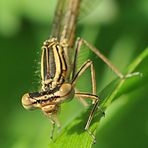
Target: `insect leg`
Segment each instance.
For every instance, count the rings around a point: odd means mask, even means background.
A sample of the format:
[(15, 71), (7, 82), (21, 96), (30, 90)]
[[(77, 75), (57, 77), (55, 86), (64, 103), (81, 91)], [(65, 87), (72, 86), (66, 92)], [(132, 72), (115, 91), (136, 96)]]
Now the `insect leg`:
[[(74, 50), (74, 54), (73, 65), (72, 77), (72, 81), (73, 80), (77, 72), (77, 69), (76, 71), (77, 67), (77, 59), (79, 58), (77, 58), (81, 45), (81, 41), (80, 43), (78, 39), (75, 44)], [(88, 103), (81, 97), (77, 97), (80, 102), (86, 107), (88, 106)], [(79, 92), (79, 90), (75, 88), (75, 91), (78, 92)]]
[[(91, 111), (86, 124), (85, 129), (92, 138), (95, 144), (95, 135), (89, 130), (90, 124), (94, 115), (94, 114), (98, 107), (99, 102), (99, 98), (100, 97), (96, 96), (96, 87), (95, 76), (95, 72), (94, 67), (92, 61), (88, 60), (81, 66), (81, 68), (80, 69), (74, 77), (72, 81), (72, 85), (76, 85), (75, 84), (78, 79), (85, 71), (88, 67), (91, 67), (91, 71), (92, 87), (92, 94), (86, 93), (81, 93), (77, 92), (74, 94), (78, 97), (85, 98), (89, 98), (93, 100), (93, 103), (94, 105)], [(104, 114), (104, 113), (101, 109), (102, 114)]]
[(55, 126), (56, 124), (59, 130), (61, 126), (57, 116), (57, 113), (53, 113), (55, 114), (52, 114), (50, 119), (51, 119), (52, 128), (50, 136), (50, 139), (53, 139), (53, 137), (55, 129)]
[(91, 60), (87, 60), (81, 67), (72, 80), (71, 84), (74, 86), (76, 83), (76, 82), (78, 79), (85, 71), (90, 65), (91, 67), (92, 61)]
[(81, 41), (80, 43), (78, 39), (75, 44), (74, 51), (74, 58), (73, 65), (72, 78), (73, 79), (77, 71), (76, 70), (77, 66), (76, 68), (77, 62), (77, 58), (79, 50), (81, 46)]
[(55, 122), (52, 118), (51, 120), (52, 128), (50, 135), (50, 139), (53, 139), (53, 137), (55, 129)]
[(96, 48), (90, 44), (85, 40), (80, 38), (78, 38), (78, 42), (81, 42), (79, 43), (80, 45), (84, 44), (92, 51), (103, 61), (111, 68), (118, 77), (123, 78), (124, 78), (124, 75), (119, 71), (117, 67), (114, 67), (116, 66), (112, 64), (109, 60), (110, 59), (108, 59)]
[(96, 94), (96, 88), (95, 77), (95, 73), (92, 62), (93, 61), (87, 60), (81, 67), (80, 69), (74, 77), (72, 81), (72, 85), (75, 85), (76, 82), (80, 76), (84, 73), (87, 68), (91, 66), (91, 70), (92, 84), (92, 90), (94, 94), (82, 93), (77, 93), (76, 91), (75, 95), (78, 97), (87, 98), (89, 98), (93, 100), (93, 105), (94, 103), (93, 109), (91, 111), (85, 127), (85, 129), (92, 138), (94, 143), (95, 143), (95, 136), (90, 130), (89, 132), (89, 127), (92, 120), (94, 114), (97, 108), (99, 101), (99, 100), (98, 96), (94, 95)]
[(97, 109), (99, 102), (99, 97), (95, 95), (86, 93), (76, 93), (75, 95), (80, 97), (87, 98), (95, 100), (94, 106), (93, 107), (90, 113), (86, 124), (85, 129), (87, 132), (92, 138), (94, 143), (96, 142), (96, 140), (95, 136), (89, 129), (91, 122), (93, 118), (94, 114)]

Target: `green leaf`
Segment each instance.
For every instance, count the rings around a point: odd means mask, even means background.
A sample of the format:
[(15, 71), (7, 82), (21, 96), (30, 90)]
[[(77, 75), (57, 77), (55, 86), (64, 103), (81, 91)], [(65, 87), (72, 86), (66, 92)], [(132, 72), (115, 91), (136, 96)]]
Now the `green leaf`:
[[(90, 148), (92, 145), (93, 144), (92, 139), (88, 134), (88, 133), (84, 131), (84, 129), (91, 107), (87, 110), (88, 111), (83, 112), (80, 116), (76, 118), (65, 127), (55, 141), (51, 142), (49, 145), (50, 148), (62, 148), (60, 147), (69, 148), (77, 148), (75, 147), (84, 148)], [(122, 89), (124, 83), (130, 79), (135, 79), (134, 77), (132, 77), (130, 78), (124, 79), (120, 79), (118, 78), (106, 86), (99, 94), (99, 95), (101, 99), (101, 105), (100, 105), (103, 110), (105, 110), (118, 95), (117, 96), (118, 92), (120, 95), (124, 92)], [(146, 48), (132, 63), (128, 68), (127, 70), (127, 74), (133, 73), (135, 70), (140, 64), (148, 55), (148, 48)], [(95, 133), (96, 133), (96, 129), (100, 127), (102, 123), (103, 122), (100, 122), (102, 118), (102, 114), (98, 111), (93, 119), (93, 121), (90, 127), (90, 130)], [(135, 82), (136, 81), (138, 81), (139, 77), (140, 76), (136, 76), (136, 78)]]

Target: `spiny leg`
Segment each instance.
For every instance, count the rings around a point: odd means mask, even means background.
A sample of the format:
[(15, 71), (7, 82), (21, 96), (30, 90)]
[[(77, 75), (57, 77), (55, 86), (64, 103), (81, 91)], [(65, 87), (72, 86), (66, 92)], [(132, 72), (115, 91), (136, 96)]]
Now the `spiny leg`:
[(74, 78), (74, 76), (77, 80), (79, 76), (80, 77), (87, 68), (88, 67), (90, 66), (91, 74), (92, 89), (92, 93), (95, 94), (96, 94), (96, 84), (95, 71), (93, 63), (91, 60), (86, 61), (81, 67), (78, 73), (77, 72), (77, 76), (76, 77), (76, 72), (77, 58), (79, 51), (81, 47), (82, 42), (80, 42), (79, 38), (76, 42), (75, 47), (74, 59), (73, 64), (74, 65), (73, 68), (72, 77), (72, 81)]
[(93, 94), (83, 93), (78, 93), (76, 92), (75, 94), (77, 97), (88, 98), (92, 99), (94, 101), (92, 101), (94, 105), (89, 116), (88, 120), (86, 124), (85, 129), (87, 132), (92, 138), (94, 143), (95, 143), (96, 139), (95, 141), (95, 136), (90, 130), (89, 132), (89, 127), (92, 120), (94, 114), (97, 108), (99, 101), (99, 100), (98, 96), (95, 95), (96, 91), (95, 75), (94, 67), (93, 66), (92, 61), (88, 60), (81, 66), (81, 68), (80, 69), (74, 77), (72, 81), (72, 85), (75, 85), (76, 82), (80, 76), (84, 73), (87, 68), (91, 66), (91, 72), (92, 84), (92, 88)]
[(124, 76), (118, 69), (118, 68), (113, 65), (109, 60), (110, 59), (108, 59), (96, 48), (90, 44), (85, 40), (80, 38), (79, 39), (78, 37), (77, 42), (79, 42), (80, 46), (83, 44), (84, 44), (92, 51), (103, 61), (111, 68), (118, 77), (123, 78), (124, 78)]
[(55, 121), (51, 119), (52, 129), (51, 128), (50, 139), (54, 140), (53, 139), (53, 137), (55, 129)]
[(77, 71), (76, 72), (77, 64), (77, 56), (81, 45), (78, 39), (75, 44), (74, 50), (74, 54), (73, 65), (72, 78), (73, 79)]
[(116, 66), (109, 61), (109, 59), (104, 56), (100, 51), (85, 40), (80, 38), (77, 39), (78, 44), (80, 44), (79, 48), (80, 47), (81, 47), (82, 44), (84, 44), (92, 51), (103, 61), (109, 66), (107, 67), (110, 67), (119, 78), (124, 79), (129, 78), (133, 76), (141, 75), (141, 73), (137, 72), (126, 74), (128, 75), (123, 75)]
[[(112, 64), (99, 50), (90, 44), (85, 40), (80, 38), (77, 38), (77, 43), (76, 41), (77, 46), (75, 47), (77, 47), (77, 51), (79, 51), (82, 45), (83, 44), (84, 44), (88, 47), (89, 47), (90, 50), (94, 52), (97, 56), (109, 66), (119, 78), (124, 79), (130, 78), (130, 77), (139, 75), (141, 76), (142, 74), (138, 72), (130, 73), (126, 74), (125, 76), (119, 71), (117, 67), (114, 67), (116, 66)], [(102, 109), (98, 107), (99, 110), (105, 115), (104, 111), (102, 111)], [(96, 83), (95, 79), (94, 77), (94, 80), (92, 76), (92, 82), (95, 83)], [(93, 70), (90, 71), (92, 72), (94, 71), (94, 75), (95, 73), (93, 66), (93, 64), (91, 68), (93, 69)], [(94, 84), (95, 85), (94, 89), (95, 87), (96, 89), (96, 84)], [(94, 92), (97, 90), (93, 91)], [(95, 94), (97, 93), (92, 93)]]
[[(94, 144), (96, 140), (95, 139), (95, 135), (89, 130), (90, 124), (94, 115), (94, 114), (97, 109), (99, 102), (99, 97), (94, 94), (93, 93), (97, 93), (96, 92), (96, 83), (94, 83), (95, 79), (94, 68), (93, 66), (91, 67), (92, 83), (93, 88), (92, 90), (93, 92), (92, 94), (87, 93), (82, 93), (76, 92), (75, 94), (77, 97), (88, 98), (92, 99), (93, 101), (94, 106), (93, 107), (91, 111), (86, 124), (85, 129), (87, 132), (87, 133), (92, 137)], [(80, 69), (77, 73), (73, 79), (72, 84), (72, 85), (76, 85), (75, 84), (78, 79), (85, 71), (88, 67), (92, 65), (92, 63), (93, 62), (89, 60), (87, 61), (82, 65)], [(101, 109), (102, 113), (103, 115), (104, 113)]]
[(95, 73), (92, 61), (91, 60), (87, 60), (81, 67), (72, 80), (72, 82), (71, 82), (74, 87), (79, 77), (85, 72), (88, 67), (91, 67), (91, 74), (92, 88), (92, 93), (95, 94), (96, 94), (96, 86), (95, 77)]
[[(73, 80), (76, 74), (77, 70), (77, 59), (80, 48), (81, 45), (79, 41), (77, 40), (75, 44), (74, 50), (74, 54), (73, 65), (72, 77), (72, 81)], [(85, 98), (79, 97), (76, 98), (81, 102), (83, 106), (87, 107), (88, 105), (88, 103), (83, 99)], [(79, 90), (75, 88), (75, 92), (79, 92), (77, 93), (81, 92)]]
[[(74, 60), (74, 68), (72, 76), (73, 80), (72, 78), (72, 85), (74, 86), (79, 77), (83, 74), (88, 67), (92, 68), (91, 69), (91, 73), (92, 89), (92, 94), (84, 93), (79, 93), (76, 89), (76, 91), (75, 95), (80, 98), (89, 98), (93, 100), (94, 101), (92, 101), (94, 105), (89, 116), (88, 120), (86, 124), (85, 129), (88, 133), (93, 139), (94, 143), (95, 142), (95, 138), (94, 134), (90, 131), (89, 132), (89, 127), (92, 120), (94, 114), (98, 106), (99, 100), (98, 96), (96, 96), (96, 85), (95, 72), (93, 64), (91, 60), (87, 60), (81, 67), (79, 71), (76, 74), (76, 68), (77, 56), (78, 52), (80, 49), (82, 42), (81, 42), (78, 40), (77, 39), (76, 46)], [(103, 113), (103, 114), (105, 113), (101, 110)]]
[[(90, 66), (91, 70), (91, 75), (92, 89), (92, 94), (95, 94), (96, 96), (96, 85), (95, 72), (94, 67), (92, 61), (89, 60), (85, 62), (82, 66), (82, 69), (81, 67), (79, 71), (82, 71), (77, 73), (80, 73), (78, 74), (76, 79), (77, 79), (84, 73), (86, 69)], [(80, 102), (85, 106), (88, 106), (87, 102), (82, 98), (84, 97), (79, 97)], [(78, 92), (78, 93), (80, 92), (76, 89), (75, 88), (76, 92)], [(94, 104), (95, 103), (93, 99), (92, 104)]]
[(53, 139), (53, 137), (55, 129), (55, 125), (57, 125), (58, 129), (59, 129), (59, 131), (61, 126), (57, 116), (57, 113), (53, 113), (55, 114), (52, 114), (50, 119), (51, 119), (52, 128), (50, 136), (50, 139)]
[(92, 108), (90, 113), (86, 124), (85, 129), (90, 136), (92, 137), (93, 141), (94, 144), (96, 141), (95, 135), (89, 130), (90, 125), (93, 118), (94, 114), (97, 109), (99, 102), (99, 97), (95, 95), (86, 93), (75, 93), (75, 95), (79, 97), (88, 98), (94, 100), (95, 100), (95, 104), (94, 104), (93, 108)]

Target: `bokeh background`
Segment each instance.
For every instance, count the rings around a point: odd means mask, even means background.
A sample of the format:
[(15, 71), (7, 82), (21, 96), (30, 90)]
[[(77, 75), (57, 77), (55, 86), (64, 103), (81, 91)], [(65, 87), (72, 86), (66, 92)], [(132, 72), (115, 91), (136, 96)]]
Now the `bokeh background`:
[[(40, 111), (29, 112), (24, 109), (21, 104), (21, 97), (25, 92), (36, 90), (39, 88), (39, 73), (37, 72), (39, 68), (40, 49), (43, 41), (46, 40), (49, 35), (55, 8), (57, 1), (53, 0), (30, 0), (0, 0), (0, 148), (44, 148), (48, 147), (49, 141), (50, 121), (44, 117)], [(148, 46), (148, 0), (102, 0), (92, 5), (92, 1), (88, 3), (84, 3), (81, 15), (78, 20), (78, 25), (77, 36), (80, 36), (92, 43), (102, 51), (120, 70), (124, 72), (125, 68)], [(107, 114), (111, 114), (105, 120), (102, 128), (97, 133), (97, 144), (93, 147), (108, 148), (140, 148), (138, 147), (147, 148), (148, 146), (148, 99), (147, 95), (148, 85), (148, 59), (145, 59), (137, 69), (139, 71), (143, 73), (143, 77), (141, 79), (136, 85), (132, 87), (131, 91), (121, 96), (115, 101), (112, 104), (107, 111)], [(103, 62), (90, 52), (80, 55), (86, 58), (91, 58), (94, 60), (97, 76), (97, 92), (101, 91), (115, 76)], [(64, 127), (67, 124), (84, 109), (79, 102), (75, 100), (62, 106), (60, 117)], [(90, 84), (88, 81), (90, 75), (86, 73), (77, 86), (82, 90), (90, 90)]]

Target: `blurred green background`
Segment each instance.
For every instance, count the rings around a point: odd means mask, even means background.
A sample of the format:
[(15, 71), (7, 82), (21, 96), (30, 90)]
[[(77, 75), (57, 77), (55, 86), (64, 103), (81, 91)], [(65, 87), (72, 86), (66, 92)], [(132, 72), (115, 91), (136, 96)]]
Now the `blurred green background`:
[[(44, 117), (40, 111), (27, 112), (21, 105), (21, 96), (25, 93), (29, 91), (37, 90), (39, 86), (39, 74), (35, 72), (39, 69), (40, 49), (43, 41), (46, 40), (49, 35), (55, 8), (57, 0), (31, 0), (33, 1), (25, 0), (0, 0), (0, 7), (0, 83), (0, 147), (5, 148), (44, 148), (48, 147), (49, 141), (50, 121)], [(148, 0), (102, 0), (95, 5), (84, 3), (85, 9), (79, 19), (78, 24), (77, 36), (80, 36), (92, 43), (97, 47), (122, 71), (130, 64), (132, 60), (136, 57), (148, 46)], [(103, 127), (97, 133), (97, 144), (93, 147), (108, 148), (132, 148), (148, 148), (148, 99), (147, 95), (148, 85), (148, 59), (147, 57), (137, 69), (137, 71), (143, 72), (143, 76), (129, 92), (115, 100), (105, 113), (109, 114), (104, 121)], [(114, 77), (113, 72), (99, 59), (91, 53), (81, 54), (87, 59), (88, 57), (94, 60), (97, 76), (97, 89), (99, 93)], [(73, 101), (62, 106), (60, 118), (64, 127), (67, 124), (82, 111), (81, 104), (77, 101)], [(90, 74), (86, 74), (77, 86), (84, 90), (90, 89), (90, 83), (87, 81)]]

